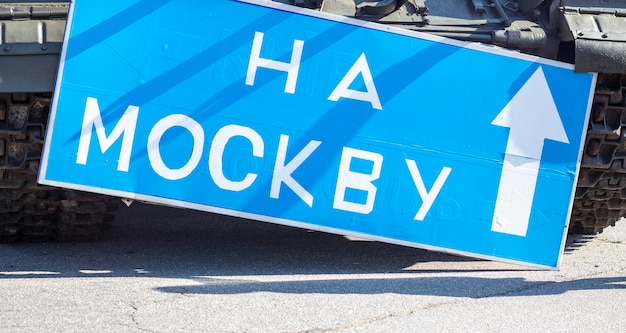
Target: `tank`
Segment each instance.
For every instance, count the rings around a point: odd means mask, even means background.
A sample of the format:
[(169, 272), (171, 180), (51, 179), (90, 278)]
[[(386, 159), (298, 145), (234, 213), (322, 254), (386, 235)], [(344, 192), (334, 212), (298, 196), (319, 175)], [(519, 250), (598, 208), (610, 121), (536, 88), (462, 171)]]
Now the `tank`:
[[(626, 4), (620, 1), (550, 0), (388, 0), (374, 1), (352, 0), (280, 0), (278, 2), (464, 41), (482, 43), (574, 64), (577, 71), (599, 72), (569, 227), (569, 233), (596, 234), (626, 215), (626, 150), (621, 125), (625, 121), (626, 63)], [(79, 241), (96, 239), (113, 219), (118, 200), (101, 195), (45, 186), (37, 184), (37, 177), (68, 10), (70, 2), (48, 1), (0, 1), (0, 16), (2, 31), (0, 42), (0, 241)], [(454, 93), (453, 83), (449, 89)]]

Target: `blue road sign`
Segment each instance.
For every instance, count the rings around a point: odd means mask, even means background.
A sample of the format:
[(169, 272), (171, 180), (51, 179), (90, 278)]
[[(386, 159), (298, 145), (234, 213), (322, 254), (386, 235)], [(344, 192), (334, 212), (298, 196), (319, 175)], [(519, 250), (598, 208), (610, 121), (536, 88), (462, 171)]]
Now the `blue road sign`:
[(445, 39), (263, 1), (122, 0), (102, 6), (100, 1), (80, 0), (72, 4), (40, 177), (41, 183), (139, 199), (430, 249), (546, 267), (557, 267), (563, 247), (595, 75), (575, 72), (570, 65), (484, 46)]

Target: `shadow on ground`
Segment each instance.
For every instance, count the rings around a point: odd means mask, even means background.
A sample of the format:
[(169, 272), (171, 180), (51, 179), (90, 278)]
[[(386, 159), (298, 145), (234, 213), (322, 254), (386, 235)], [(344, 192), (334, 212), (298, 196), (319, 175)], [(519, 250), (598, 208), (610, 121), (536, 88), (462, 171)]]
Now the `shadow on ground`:
[(563, 294), (568, 291), (609, 289), (622, 290), (626, 289), (626, 277), (606, 278), (591, 278), (560, 282), (548, 281), (528, 281), (522, 278), (485, 278), (461, 276), (455, 277), (427, 277), (364, 279), (338, 279), (266, 282), (210, 278), (198, 278), (194, 280), (199, 284), (192, 286), (188, 285), (180, 286), (157, 288), (157, 290), (169, 293), (188, 294), (241, 294), (262, 292), (301, 294), (398, 294), (433, 296), (466, 297), (471, 298), (502, 296), (531, 296)]
[[(92, 243), (53, 243), (33, 244), (21, 243), (0, 245), (0, 279), (21, 278), (83, 278), (114, 277), (171, 278), (184, 280), (193, 285), (159, 287), (154, 289), (167, 293), (214, 294), (231, 294), (265, 292), (309, 294), (380, 294), (384, 293), (465, 297), (477, 297), (505, 295), (517, 292), (532, 295), (558, 294), (571, 290), (598, 289), (625, 289), (626, 278), (606, 279), (585, 279), (566, 282), (540, 281), (527, 281), (522, 278), (493, 278), (471, 277), (467, 273), (511, 272), (529, 270), (523, 267), (503, 264), (494, 266), (479, 260), (393, 245), (361, 240), (350, 240), (345, 237), (188, 210), (135, 204), (132, 208), (122, 208), (114, 228), (106, 233), (100, 241)], [(281, 276), (289, 276), (288, 281), (258, 282), (258, 276), (264, 276), (271, 280), (281, 280)], [(383, 274), (381, 278), (350, 278), (359, 274)], [(343, 279), (329, 279), (326, 275), (343, 275)], [(579, 241), (570, 242), (576, 246), (583, 245), (586, 239)], [(428, 265), (428, 263), (455, 263), (450, 265)], [(439, 273), (447, 274), (439, 277), (427, 276)], [(424, 277), (415, 277), (414, 273), (422, 273)], [(406, 273), (413, 273), (410, 277), (401, 277)], [(299, 275), (308, 277), (298, 281)], [(394, 274), (389, 279), (384, 274)]]
[(321, 274), (399, 273), (406, 272), (406, 268), (417, 263), (434, 261), (453, 262), (476, 261), (472, 259), (400, 246), (363, 240), (351, 240), (341, 236), (195, 211), (139, 204), (135, 203), (131, 208), (122, 207), (118, 213), (116, 222), (111, 230), (107, 231), (99, 241), (88, 243), (47, 243), (37, 244), (21, 243), (0, 245), (0, 271), (47, 272), (57, 272), (49, 276), (77, 277), (85, 275), (79, 271), (108, 271), (111, 276), (135, 276), (136, 271), (150, 271), (152, 275), (167, 277), (207, 275), (223, 276), (240, 275)]

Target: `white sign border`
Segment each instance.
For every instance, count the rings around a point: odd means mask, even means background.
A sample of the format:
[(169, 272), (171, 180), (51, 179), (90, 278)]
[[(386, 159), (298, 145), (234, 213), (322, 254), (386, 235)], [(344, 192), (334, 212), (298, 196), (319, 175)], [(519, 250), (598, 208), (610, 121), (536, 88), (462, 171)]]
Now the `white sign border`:
[[(550, 266), (486, 255), (413, 242), (405, 241), (373, 235), (316, 225), (303, 222), (244, 212), (160, 197), (62, 182), (45, 179), (50, 150), (50, 143), (52, 138), (60, 88), (64, 71), (71, 25), (74, 17), (74, 9), (76, 0), (71, 0), (69, 9), (56, 83), (51, 107), (38, 178), (40, 184), (102, 194), (112, 196), (185, 209), (185, 208), (282, 225), (307, 229), (339, 235), (355, 237), (410, 247), (451, 254), (550, 270), (559, 270), (568, 233), (569, 223), (565, 227), (556, 266)], [(517, 52), (495, 46), (470, 42), (465, 42), (415, 31), (392, 27), (381, 24), (298, 7), (267, 0), (235, 0), (235, 1), (303, 15), (406, 36), (450, 45), (556, 67), (573, 70), (574, 66), (570, 64)], [(597, 77), (597, 73), (592, 73), (593, 77), (587, 108), (587, 112), (577, 162), (576, 174), (566, 221), (570, 220), (580, 169), (590, 113)]]

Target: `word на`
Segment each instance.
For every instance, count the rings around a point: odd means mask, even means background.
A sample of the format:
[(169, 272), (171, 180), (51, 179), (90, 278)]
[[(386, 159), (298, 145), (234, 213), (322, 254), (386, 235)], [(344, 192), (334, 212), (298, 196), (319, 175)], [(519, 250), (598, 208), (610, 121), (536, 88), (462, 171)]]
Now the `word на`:
[[(336, 102), (342, 98), (358, 100), (370, 103), (373, 109), (379, 110), (383, 109), (365, 54), (363, 52), (329, 96), (327, 100)], [(262, 58), (260, 55), (263, 43), (264, 33), (260, 32), (255, 32), (246, 78), (245, 85), (254, 86), (256, 75), (258, 68), (263, 68), (286, 72), (287, 76), (286, 84), (284, 89), (284, 93), (295, 94), (296, 87), (304, 45), (304, 41), (295, 39), (290, 62), (283, 62)], [(365, 84), (365, 91), (361, 91), (350, 89), (350, 86), (360, 74)]]

